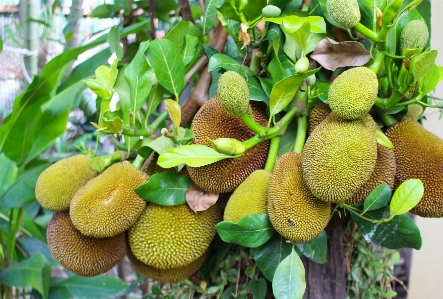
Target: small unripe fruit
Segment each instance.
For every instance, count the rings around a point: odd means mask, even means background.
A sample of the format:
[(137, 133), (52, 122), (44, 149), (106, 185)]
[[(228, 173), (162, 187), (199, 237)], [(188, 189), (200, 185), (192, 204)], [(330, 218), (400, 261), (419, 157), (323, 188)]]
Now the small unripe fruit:
[(344, 28), (351, 28), (355, 26), (360, 22), (361, 16), (359, 6), (357, 0), (327, 0), (327, 10), (331, 18), (338, 24)]
[(281, 10), (279, 7), (272, 5), (266, 5), (262, 10), (262, 14), (266, 17), (276, 17), (280, 16), (281, 12)]
[(314, 85), (316, 81), (316, 77), (315, 74), (314, 74), (310, 75), (310, 76), (306, 78), (306, 85), (308, 86), (312, 86)]
[(404, 27), (400, 37), (400, 51), (403, 51), (405, 49), (409, 49), (418, 48), (422, 50), (426, 45), (428, 41), (429, 37), (429, 32), (427, 27), (425, 23), (419, 20), (413, 20)]
[(248, 110), (249, 104), (249, 100), (250, 96), (248, 86), (246, 80), (239, 74), (233, 71), (227, 71), (219, 78), (218, 85), (218, 89), (217, 94), (220, 102), (225, 110), (232, 116), (240, 116)]
[(309, 60), (306, 56), (301, 58), (295, 63), (295, 69), (297, 73), (305, 73), (309, 68)]

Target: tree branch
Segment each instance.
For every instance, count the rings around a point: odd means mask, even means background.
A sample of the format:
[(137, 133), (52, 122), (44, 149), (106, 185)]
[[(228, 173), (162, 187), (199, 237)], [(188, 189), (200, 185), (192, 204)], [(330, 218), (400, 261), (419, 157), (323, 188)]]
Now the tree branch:
[(179, 6), (180, 11), (184, 21), (189, 21), (193, 23), (195, 23), (190, 7), (188, 0), (178, 0)]
[(156, 4), (155, 0), (149, 0), (150, 21), (151, 31), (151, 38), (154, 39), (156, 38), (156, 28), (155, 24), (156, 12)]

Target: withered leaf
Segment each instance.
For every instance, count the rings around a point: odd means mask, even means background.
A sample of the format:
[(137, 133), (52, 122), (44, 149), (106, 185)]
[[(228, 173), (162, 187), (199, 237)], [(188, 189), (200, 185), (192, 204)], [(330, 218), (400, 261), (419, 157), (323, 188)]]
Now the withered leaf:
[(216, 203), (219, 197), (219, 194), (205, 191), (198, 186), (194, 183), (192, 183), (187, 191), (185, 195), (186, 201), (189, 207), (195, 212), (207, 210), (210, 207)]
[(249, 34), (248, 31), (248, 26), (244, 24), (241, 24), (239, 34), (239, 41), (244, 43), (241, 49), (245, 48), (247, 46), (251, 43), (251, 39)]
[(329, 70), (333, 71), (340, 67), (355, 66), (362, 66), (370, 60), (370, 54), (364, 47), (362, 43), (354, 41), (337, 42), (329, 38), (325, 38), (319, 42), (311, 56), (315, 60), (320, 63), (323, 67)]

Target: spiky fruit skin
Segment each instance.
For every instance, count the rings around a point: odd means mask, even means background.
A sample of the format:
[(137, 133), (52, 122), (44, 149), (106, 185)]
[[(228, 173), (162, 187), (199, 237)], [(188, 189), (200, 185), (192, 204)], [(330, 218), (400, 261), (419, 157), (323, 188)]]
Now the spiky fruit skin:
[(357, 67), (348, 70), (339, 75), (333, 82), (330, 87), (328, 94), (328, 102), (332, 111), (341, 118), (351, 120), (360, 118), (367, 114), (374, 104), (376, 100), (378, 92), (378, 80), (376, 75), (373, 71), (366, 67)]
[(150, 179), (147, 174), (137, 169), (130, 162), (121, 162), (112, 165), (105, 170), (102, 174), (91, 180), (78, 191), (74, 196), (71, 202), (70, 209), (70, 214), (73, 224), (84, 235), (98, 238), (111, 237), (119, 234), (130, 228), (137, 220), (144, 210), (146, 206), (146, 202), (133, 190)]
[(216, 233), (215, 225), (219, 222), (222, 216), (221, 206), (218, 203), (212, 206), (207, 210), (196, 213), (189, 208), (187, 204), (183, 204), (174, 206), (162, 206), (150, 203), (143, 213), (128, 233), (128, 237), (130, 248), (135, 257), (145, 264), (160, 269), (171, 269), (186, 266), (200, 257), (207, 249)]
[(189, 277), (200, 269), (206, 258), (208, 252), (206, 252), (200, 257), (196, 259), (196, 260), (185, 266), (169, 269), (160, 269), (147, 265), (140, 261), (134, 256), (129, 249), (128, 254), (129, 260), (135, 271), (141, 275), (163, 283), (172, 283), (180, 281), (185, 279)]
[(303, 176), (306, 183), (315, 197), (326, 202), (336, 203), (345, 201), (351, 197), (370, 177), (374, 169), (377, 156), (377, 147), (375, 131), (375, 123), (372, 118), (368, 115), (361, 119), (355, 120), (345, 120), (332, 113), (322, 123), (317, 126), (307, 140), (302, 154), (303, 158)]
[(276, 231), (285, 238), (294, 242), (307, 242), (315, 238), (326, 226), (329, 220), (331, 209), (331, 204), (323, 202), (315, 198), (305, 183), (302, 174), (302, 157), (300, 153), (288, 152), (280, 157), (277, 161), (270, 179), (268, 189), (268, 213), (272, 224)]
[(250, 96), (248, 86), (246, 81), (241, 75), (236, 72), (232, 71), (227, 71), (220, 76), (218, 83), (218, 88), (217, 92), (218, 98), (221, 104), (228, 113), (232, 116), (240, 116), (248, 110)]
[(423, 50), (427, 43), (429, 38), (429, 31), (426, 25), (423, 21), (417, 20), (413, 20), (404, 27), (400, 36), (400, 49), (401, 53), (404, 49), (409, 49), (418, 48), (421, 50)]
[(395, 183), (396, 187), (406, 180), (414, 178), (422, 180), (424, 187), (424, 193), (421, 201), (410, 211), (413, 213), (423, 217), (443, 217), (443, 140), (425, 129), (419, 122), (410, 117), (404, 117), (402, 120), (391, 127), (387, 130), (386, 136), (390, 139), (394, 146), (397, 170), (396, 174)]
[(43, 208), (55, 211), (61, 211), (69, 209), (71, 199), (76, 192), (91, 179), (97, 176), (98, 173), (90, 167), (90, 158), (85, 155), (78, 155), (60, 160), (49, 167), (41, 173), (37, 180), (35, 190), (36, 198)]
[[(244, 181), (253, 171), (263, 168), (266, 162), (269, 145), (269, 141), (264, 141), (245, 151), (241, 157), (233, 159), (224, 159), (208, 165), (200, 167), (193, 167), (187, 166), (189, 176), (198, 186), (207, 191), (217, 193), (226, 193), (234, 191), (240, 183)], [(225, 110), (215, 96), (202, 106), (195, 116), (191, 125), (191, 129), (195, 134), (194, 144), (200, 144), (212, 147), (210, 140), (214, 140), (221, 137), (238, 139), (240, 141), (244, 141), (254, 136), (254, 134), (243, 122), (239, 117), (230, 116)], [(251, 107), (253, 118), (259, 124), (265, 126), (267, 123), (267, 116), (261, 107), (260, 103), (251, 102)]]
[(331, 18), (338, 24), (344, 28), (351, 28), (355, 26), (360, 22), (361, 16), (359, 6), (357, 0), (327, 0), (326, 4), (327, 10)]
[(267, 206), (266, 202), (268, 185), (271, 174), (269, 171), (260, 169), (255, 171), (240, 184), (229, 199), (224, 212), (224, 220), (234, 222), (232, 223), (237, 223), (242, 217), (253, 214), (263, 214), (267, 213)]
[(346, 204), (353, 205), (360, 203), (363, 203), (366, 198), (371, 192), (375, 188), (381, 184), (387, 184), (392, 190), (394, 187), (396, 170), (396, 166), (394, 150), (381, 145), (377, 143), (377, 158), (375, 166), (370, 178), (351, 198), (346, 201)]
[(124, 232), (111, 238), (96, 238), (84, 236), (74, 227), (67, 211), (55, 213), (48, 225), (46, 233), (47, 243), (52, 254), (56, 260), (68, 270), (80, 276), (95, 276), (107, 272), (123, 259), (126, 254), (126, 238)]
[(325, 119), (331, 114), (331, 110), (329, 106), (326, 104), (322, 102), (320, 102), (312, 108), (311, 112), (309, 116), (309, 120), (308, 133), (311, 134), (315, 128), (317, 126)]

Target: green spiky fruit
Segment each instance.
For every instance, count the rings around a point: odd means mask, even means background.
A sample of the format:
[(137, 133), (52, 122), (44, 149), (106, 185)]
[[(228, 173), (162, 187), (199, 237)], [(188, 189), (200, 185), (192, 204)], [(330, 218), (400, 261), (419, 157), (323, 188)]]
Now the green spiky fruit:
[(320, 201), (314, 196), (306, 185), (303, 178), (302, 171), (302, 157), (300, 153), (288, 152), (280, 157), (277, 161), (269, 182), (268, 191), (268, 213), (272, 224), (276, 231), (288, 240), (295, 242), (307, 242), (315, 238), (326, 226), (329, 220), (331, 211), (331, 204)]
[(248, 86), (246, 80), (239, 74), (233, 71), (227, 71), (220, 76), (218, 83), (218, 90), (217, 92), (218, 98), (221, 104), (230, 116), (240, 116), (248, 111), (250, 96)]
[(187, 265), (180, 267), (169, 269), (160, 269), (147, 265), (140, 261), (134, 256), (129, 249), (128, 254), (129, 260), (135, 271), (141, 275), (163, 283), (172, 283), (180, 281), (185, 279), (189, 277), (200, 269), (205, 260), (207, 255), (207, 251), (200, 257), (194, 261)]
[(52, 254), (55, 259), (68, 270), (78, 275), (85, 276), (95, 276), (107, 272), (123, 259), (126, 254), (126, 239), (124, 233), (108, 238), (96, 238), (84, 236), (74, 227), (67, 211), (65, 212), (56, 212), (49, 223), (46, 231), (47, 243)]
[(378, 80), (376, 74), (370, 69), (366, 67), (357, 67), (347, 70), (338, 76), (331, 85), (328, 94), (328, 100), (331, 110), (337, 115), (342, 118), (351, 120), (362, 117), (369, 112), (376, 100), (378, 92)]
[(199, 258), (207, 249), (216, 233), (215, 224), (219, 222), (222, 216), (221, 208), (219, 202), (207, 210), (196, 213), (189, 208), (187, 204), (183, 204), (174, 206), (162, 206), (154, 204), (149, 204), (143, 213), (134, 225), (129, 231), (128, 236), (130, 248), (135, 257), (145, 264), (160, 269), (168, 269), (182, 267), (187, 265)]
[(368, 115), (361, 119), (353, 120), (345, 120), (332, 113), (322, 123), (317, 126), (307, 140), (303, 152), (303, 175), (306, 183), (315, 197), (326, 202), (336, 203), (345, 201), (351, 197), (370, 177), (374, 169), (377, 156), (376, 125), (372, 118)]
[(328, 105), (322, 102), (320, 102), (312, 108), (311, 112), (309, 115), (309, 120), (308, 133), (311, 134), (314, 129), (324, 120), (331, 114), (331, 110)]
[(423, 50), (427, 43), (429, 39), (429, 31), (426, 25), (423, 21), (417, 20), (413, 20), (404, 27), (400, 36), (400, 53), (405, 49), (409, 49), (418, 48), (421, 50)]
[(424, 193), (421, 201), (410, 211), (413, 213), (423, 217), (443, 217), (443, 177), (442, 173), (443, 157), (443, 140), (427, 130), (418, 122), (412, 118), (407, 116), (387, 130), (386, 135), (394, 145), (394, 149), (397, 169), (395, 181), (396, 188), (406, 180), (414, 178), (422, 180), (424, 187)]
[(361, 16), (359, 6), (357, 0), (327, 0), (326, 4), (327, 10), (332, 20), (344, 28), (351, 28), (355, 26), (360, 22)]
[(224, 220), (234, 222), (232, 223), (237, 223), (242, 217), (253, 214), (263, 214), (267, 213), (267, 207), (266, 203), (267, 193), (267, 189), (271, 173), (266, 170), (256, 170), (248, 176), (248, 178), (240, 184), (231, 196), (226, 206), (224, 214)]
[(90, 167), (90, 158), (85, 155), (77, 155), (75, 156), (63, 159), (55, 163), (42, 172), (38, 178), (35, 189), (36, 198), (43, 208), (55, 211), (59, 211), (68, 210), (73, 196), (78, 190), (90, 180), (99, 174)]
[[(198, 186), (207, 191), (217, 193), (226, 193), (234, 191), (240, 183), (246, 179), (254, 170), (263, 168), (266, 162), (269, 145), (269, 141), (265, 141), (245, 151), (241, 157), (233, 159), (226, 159), (201, 167), (193, 167), (187, 166), (189, 176)], [(211, 147), (211, 141), (220, 138), (232, 138), (242, 141), (247, 140), (255, 135), (243, 122), (240, 117), (234, 117), (229, 115), (222, 106), (215, 96), (201, 107), (195, 116), (191, 125), (191, 129), (195, 134), (194, 144), (201, 144)], [(259, 124), (265, 126), (267, 125), (267, 117), (260, 103), (253, 102), (251, 105), (252, 114), (255, 121)]]
[(139, 170), (128, 162), (121, 162), (112, 165), (105, 170), (102, 174), (91, 180), (78, 191), (74, 196), (71, 202), (70, 209), (70, 215), (74, 225), (84, 235), (98, 238), (114, 236), (130, 228), (137, 220), (146, 207), (146, 202), (133, 190), (137, 187), (147, 182), (149, 178), (147, 174)]

